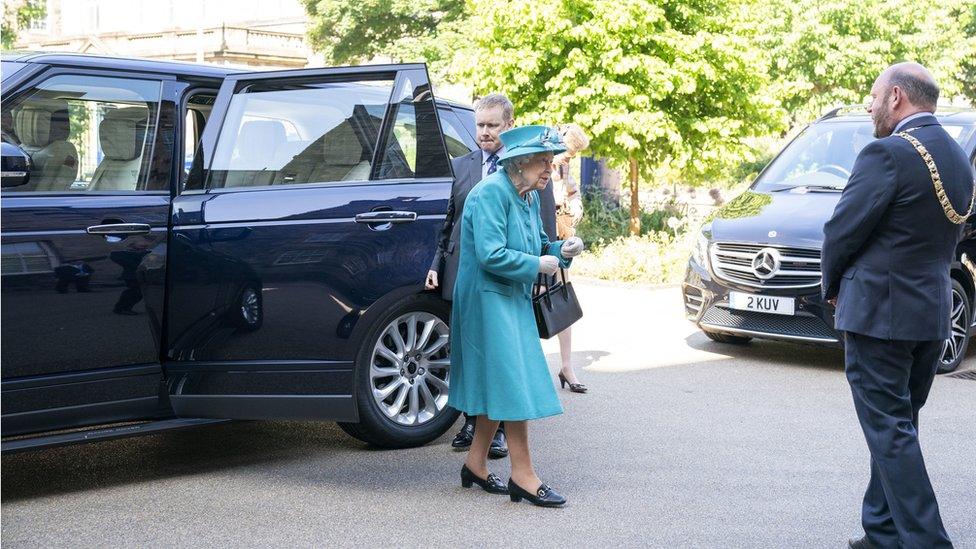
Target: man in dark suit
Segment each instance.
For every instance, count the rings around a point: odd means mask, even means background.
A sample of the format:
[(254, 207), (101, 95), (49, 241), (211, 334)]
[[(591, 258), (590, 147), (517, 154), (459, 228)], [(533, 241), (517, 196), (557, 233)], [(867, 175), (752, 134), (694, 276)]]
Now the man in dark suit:
[[(476, 135), (480, 149), (452, 161), (455, 178), (443, 227), (438, 236), (437, 249), (428, 274), (425, 287), (429, 290), (440, 288), (442, 297), (446, 300), (452, 300), (459, 262), (459, 249), (462, 213), (467, 194), (485, 177), (493, 173), (499, 168), (498, 157), (504, 150), (499, 134), (514, 127), (513, 105), (504, 94), (494, 93), (481, 98), (475, 106)], [(464, 425), (454, 439), (451, 445), (457, 449), (469, 448), (473, 440), (475, 425), (475, 418), (466, 415)], [(490, 446), (489, 457), (498, 459), (509, 455), (504, 433), (504, 425), (500, 424)]]
[[(822, 259), (823, 297), (836, 306), (835, 327), (845, 333), (846, 373), (852, 391), (855, 409), (871, 454), (871, 473), (862, 508), (863, 539), (848, 542), (850, 547), (951, 547), (923, 460), (918, 438), (918, 416), (932, 385), (943, 346), (950, 333), (950, 265), (973, 201), (975, 179), (966, 155), (933, 116), (940, 91), (931, 74), (919, 64), (902, 62), (885, 70), (872, 86), (870, 112), (878, 139), (861, 150), (832, 218), (826, 225)], [(937, 170), (931, 173), (926, 161), (932, 161)]]

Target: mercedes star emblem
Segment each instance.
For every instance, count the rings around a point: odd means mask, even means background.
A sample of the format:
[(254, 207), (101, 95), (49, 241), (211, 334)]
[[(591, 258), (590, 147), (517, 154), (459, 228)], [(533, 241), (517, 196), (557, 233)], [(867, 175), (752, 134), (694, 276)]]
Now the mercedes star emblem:
[(779, 270), (781, 263), (781, 257), (778, 251), (772, 248), (764, 248), (757, 253), (754, 257), (751, 264), (753, 272), (759, 279), (764, 281), (773, 278)]

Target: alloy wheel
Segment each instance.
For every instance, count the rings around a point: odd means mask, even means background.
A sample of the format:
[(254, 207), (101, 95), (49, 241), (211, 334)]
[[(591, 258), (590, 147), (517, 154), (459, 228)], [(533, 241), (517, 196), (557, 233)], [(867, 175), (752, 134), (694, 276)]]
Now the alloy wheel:
[(380, 333), (372, 353), (369, 376), (371, 392), (375, 403), (385, 416), (399, 424), (409, 426), (421, 425), (435, 418), (447, 405), (450, 377), (449, 328), (443, 320), (428, 312), (410, 312), (395, 319)]
[(955, 363), (964, 349), (968, 327), (968, 319), (966, 314), (965, 297), (959, 290), (954, 288), (952, 291), (952, 303), (950, 319), (951, 334), (944, 344), (941, 361), (944, 366), (948, 366)]

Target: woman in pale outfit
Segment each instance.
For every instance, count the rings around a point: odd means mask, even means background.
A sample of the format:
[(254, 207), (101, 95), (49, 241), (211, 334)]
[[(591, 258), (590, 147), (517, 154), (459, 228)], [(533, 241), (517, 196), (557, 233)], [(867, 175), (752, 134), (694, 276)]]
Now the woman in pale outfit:
[[(504, 167), (481, 181), (468, 195), (462, 218), (459, 265), (452, 302), (450, 406), (477, 418), (474, 438), (460, 475), (462, 487), (477, 485), (491, 494), (509, 494), (513, 501), (526, 500), (536, 505), (551, 507), (564, 505), (566, 499), (538, 478), (529, 454), (527, 421), (558, 414), (562, 411), (540, 342), (531, 299), (533, 286), (538, 274), (550, 275), (570, 265), (570, 260), (584, 250), (580, 238), (550, 242), (543, 228), (538, 191), (547, 187), (552, 169), (553, 155), (566, 151), (558, 134), (547, 126), (524, 126), (499, 135), (505, 148), (498, 161)], [(511, 461), (511, 477), (507, 485), (488, 471), (487, 458), (490, 444), (500, 420), (505, 421)]]
[[(556, 209), (556, 227), (559, 240), (565, 240), (575, 236), (576, 228), (583, 216), (583, 205), (579, 184), (570, 174), (569, 163), (577, 154), (589, 146), (589, 139), (580, 127), (574, 124), (563, 124), (556, 127), (566, 147), (566, 151), (554, 156), (551, 183)], [(564, 388), (568, 385), (573, 393), (587, 393), (587, 387), (579, 382), (571, 362), (571, 327), (558, 334), (561, 359), (561, 368), (559, 374), (560, 385)]]

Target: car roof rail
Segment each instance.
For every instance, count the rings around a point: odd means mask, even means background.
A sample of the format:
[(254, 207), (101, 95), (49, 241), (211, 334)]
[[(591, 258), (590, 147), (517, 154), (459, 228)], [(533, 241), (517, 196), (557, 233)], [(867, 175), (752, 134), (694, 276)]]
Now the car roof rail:
[(819, 122), (824, 120), (833, 118), (838, 116), (842, 113), (853, 110), (863, 110), (865, 106), (862, 104), (850, 104), (836, 107), (825, 113), (814, 122)]

